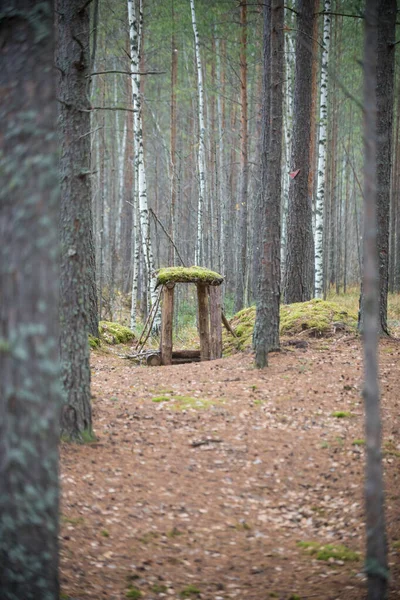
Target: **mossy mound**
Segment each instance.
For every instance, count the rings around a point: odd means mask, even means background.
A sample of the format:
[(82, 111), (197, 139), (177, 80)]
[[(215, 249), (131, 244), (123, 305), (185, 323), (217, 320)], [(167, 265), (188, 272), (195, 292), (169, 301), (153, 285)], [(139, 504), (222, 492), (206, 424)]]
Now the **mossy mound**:
[(307, 330), (311, 336), (324, 336), (333, 334), (336, 329), (351, 331), (356, 329), (357, 323), (357, 313), (334, 302), (326, 301), (319, 299), (314, 299), (308, 302), (285, 305), (281, 305), (280, 316), (280, 330), (281, 334), (295, 335)]
[(157, 287), (164, 284), (181, 282), (188, 283), (202, 283), (206, 285), (220, 285), (223, 281), (223, 276), (218, 273), (199, 266), (193, 266), (191, 267), (171, 267), (159, 269), (157, 272)]
[(105, 321), (101, 321), (99, 324), (99, 331), (100, 339), (108, 344), (121, 344), (128, 343), (135, 338), (134, 333), (128, 328), (118, 323)]
[[(357, 324), (357, 313), (334, 302), (325, 301), (320, 299), (314, 299), (307, 302), (280, 306), (280, 335), (294, 336), (304, 332), (307, 336), (314, 337), (333, 335), (336, 330), (345, 331), (355, 331)], [(242, 310), (233, 317), (230, 323), (237, 337), (235, 338), (224, 330), (223, 337), (224, 354), (228, 355), (251, 348), (256, 311), (254, 306)]]

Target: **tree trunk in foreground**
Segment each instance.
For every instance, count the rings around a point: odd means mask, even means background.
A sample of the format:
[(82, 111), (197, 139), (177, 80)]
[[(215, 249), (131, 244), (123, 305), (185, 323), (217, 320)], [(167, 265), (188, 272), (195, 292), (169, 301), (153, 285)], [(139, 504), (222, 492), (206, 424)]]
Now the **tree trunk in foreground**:
[(59, 416), (61, 400), (58, 342), (59, 333), (58, 306), (58, 238), (57, 234), (59, 191), (57, 166), (56, 109), (53, 70), (53, 1), (42, 2), (40, 7), (27, 0), (3, 2), (0, 24), (2, 47), (0, 55), (0, 116), (3, 134), (0, 140), (0, 291), (0, 596), (1, 600), (58, 600), (58, 456)]
[(377, 243), (377, 216), (376, 212), (377, 192), (376, 95), (377, 9), (375, 0), (367, 0), (365, 16), (364, 69), (364, 206), (364, 270), (363, 283), (364, 307), (364, 392), (367, 454), (365, 487), (367, 548), (365, 570), (368, 577), (368, 600), (384, 600), (387, 596), (388, 567), (387, 562), (384, 515), (383, 479), (381, 453), (381, 427), (377, 351), (379, 335), (379, 277)]
[[(272, 0), (270, 9), (264, 4), (264, 77), (267, 84), (265, 88), (263, 113), (262, 184), (262, 210), (265, 215), (262, 247), (261, 266), (259, 275), (254, 343), (256, 366), (262, 368), (268, 364), (268, 352), (279, 347), (279, 323), (280, 281), (281, 277), (280, 264), (281, 241), (280, 236), (282, 140), (281, 132), (283, 121), (283, 80), (284, 40), (283, 36), (284, 8), (282, 0)], [(269, 56), (271, 65), (265, 63)], [(269, 108), (269, 116), (265, 110)], [(270, 43), (270, 51), (267, 50)], [(271, 14), (270, 23), (268, 18)]]
[(57, 38), (56, 65), (58, 69), (58, 96), (60, 101), (59, 131), (61, 139), (61, 216), (60, 220), (61, 264), (60, 309), (61, 315), (61, 353), (65, 399), (61, 422), (63, 435), (70, 439), (79, 440), (84, 434), (92, 436), (92, 422), (90, 396), (90, 373), (88, 340), (90, 307), (89, 296), (89, 286), (91, 267), (86, 241), (92, 226), (90, 172), (90, 113), (87, 93), (90, 62), (89, 51), (89, 7), (83, 8), (81, 0), (57, 0)]

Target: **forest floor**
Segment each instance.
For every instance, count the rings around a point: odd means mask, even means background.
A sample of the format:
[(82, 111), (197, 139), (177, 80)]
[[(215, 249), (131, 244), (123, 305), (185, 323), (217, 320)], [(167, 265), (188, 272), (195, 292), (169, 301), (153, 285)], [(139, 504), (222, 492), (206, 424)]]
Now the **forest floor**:
[[(217, 600), (320, 599), (360, 600), (366, 597), (366, 581), (363, 571), (365, 532), (363, 504), (364, 446), (362, 387), (362, 350), (358, 337), (338, 335), (330, 338), (308, 340), (306, 349), (288, 347), (270, 356), (270, 367), (260, 371), (254, 368), (252, 354), (242, 353), (213, 362), (166, 367), (137, 366), (113, 353), (92, 352), (93, 418), (98, 442), (82, 445), (61, 444), (62, 507), (61, 526), (61, 598), (88, 599), (160, 598)], [(387, 533), (391, 574), (389, 599), (400, 598), (400, 342), (381, 341), (380, 353)]]

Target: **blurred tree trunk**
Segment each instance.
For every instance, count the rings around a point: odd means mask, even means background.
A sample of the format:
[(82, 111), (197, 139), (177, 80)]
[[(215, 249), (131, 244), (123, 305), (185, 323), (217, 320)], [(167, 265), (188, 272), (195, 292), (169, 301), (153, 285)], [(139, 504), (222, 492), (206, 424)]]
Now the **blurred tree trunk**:
[(381, 428), (377, 354), (379, 334), (379, 275), (377, 238), (377, 190), (377, 51), (379, 35), (377, 31), (378, 18), (376, 0), (367, 0), (365, 16), (364, 68), (364, 259), (363, 294), (364, 328), (364, 391), (367, 459), (366, 469), (365, 500), (367, 547), (365, 568), (368, 578), (368, 600), (384, 600), (387, 596), (388, 565), (385, 533), (383, 479), (381, 452)]
[(81, 0), (57, 0), (57, 37), (56, 64), (58, 71), (58, 97), (60, 101), (59, 130), (61, 141), (61, 215), (60, 219), (61, 263), (60, 309), (61, 315), (61, 353), (65, 399), (62, 415), (62, 434), (71, 439), (81, 439), (83, 432), (92, 435), (92, 422), (90, 398), (90, 373), (88, 340), (90, 303), (89, 289), (91, 278), (91, 255), (88, 250), (87, 237), (91, 235), (92, 222), (90, 174), (90, 104), (87, 93), (88, 89), (90, 61), (89, 52), (89, 7), (83, 8)]
[(314, 11), (314, 0), (299, 0), (298, 5), (297, 24), (296, 57), (293, 121), (293, 131), (291, 165), (292, 178), (290, 182), (287, 224), (287, 246), (284, 288), (284, 303), (302, 302), (310, 299), (313, 294), (313, 266), (314, 260), (312, 222), (312, 210), (311, 199), (308, 194), (308, 175), (310, 167), (310, 137), (312, 78), (312, 58), (311, 43), (315, 16)]
[(0, 142), (0, 240), (0, 376), (0, 597), (4, 600), (59, 600), (58, 567), (58, 447), (61, 397), (58, 344), (59, 338), (58, 300), (59, 294), (58, 236), (59, 182), (57, 166), (56, 105), (54, 83), (53, 58), (54, 48), (53, 1), (44, 1), (39, 6), (29, 0), (9, 0), (3, 2), (0, 24), (1, 47), (0, 62), (0, 116), (2, 127)]
[[(264, 89), (262, 151), (262, 205), (261, 209), (263, 214), (262, 251), (257, 298), (257, 304), (254, 340), (257, 368), (264, 368), (268, 363), (268, 352), (279, 347), (279, 315), (280, 293), (280, 260), (281, 244), (280, 235), (281, 201), (282, 126), (283, 118), (283, 85), (284, 39), (283, 35), (284, 15), (284, 6), (282, 0), (273, 0), (264, 4)], [(270, 64), (266, 63), (269, 58)]]

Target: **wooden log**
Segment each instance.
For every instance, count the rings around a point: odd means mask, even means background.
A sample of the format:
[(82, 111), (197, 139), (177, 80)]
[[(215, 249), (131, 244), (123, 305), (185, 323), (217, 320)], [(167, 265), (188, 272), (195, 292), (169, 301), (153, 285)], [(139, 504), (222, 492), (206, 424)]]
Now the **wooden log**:
[(210, 336), (209, 313), (209, 286), (198, 283), (197, 286), (198, 303), (199, 317), (199, 326), (200, 348), (200, 352), (201, 360), (209, 360), (210, 356)]
[(222, 354), (222, 317), (221, 294), (221, 290), (219, 286), (211, 286), (209, 290), (210, 300), (210, 359), (216, 359), (221, 358)]
[(199, 358), (200, 360), (200, 350), (198, 349), (195, 349), (191, 350), (176, 350), (172, 352), (172, 357), (173, 359), (178, 358), (176, 359), (183, 358)]
[(161, 356), (159, 353), (155, 353), (148, 356), (147, 355), (146, 362), (148, 366), (160, 366), (161, 364)]
[(161, 364), (166, 365), (172, 364), (172, 347), (173, 343), (172, 339), (173, 333), (173, 318), (174, 296), (174, 284), (166, 284), (163, 289), (162, 313), (161, 336), (160, 350), (161, 356)]

